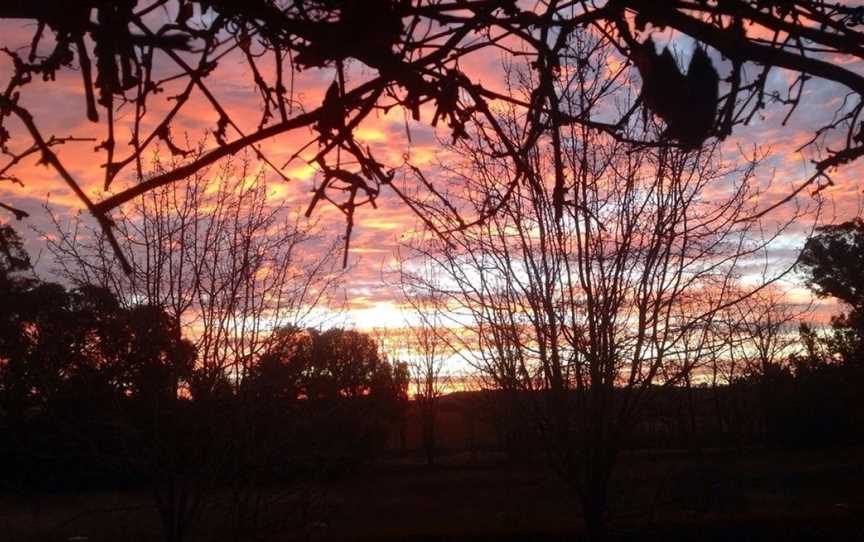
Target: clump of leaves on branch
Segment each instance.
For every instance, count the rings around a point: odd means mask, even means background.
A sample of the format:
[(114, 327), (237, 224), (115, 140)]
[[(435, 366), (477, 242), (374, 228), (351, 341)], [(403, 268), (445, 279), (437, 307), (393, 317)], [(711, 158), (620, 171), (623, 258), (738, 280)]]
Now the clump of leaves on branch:
[[(287, 180), (289, 164), (301, 159), (322, 173), (307, 212), (326, 199), (345, 213), (349, 236), (356, 207), (374, 203), (385, 186), (413, 208), (409, 195), (392, 183), (399, 163), (385, 163), (355, 137), (358, 129), (371, 115), (400, 107), (417, 122), (446, 123), (454, 140), (465, 136), (468, 124), (480, 124), (504, 142), (504, 151), (521, 172), (513, 183), (526, 180), (525, 155), (542, 134), (556, 134), (567, 124), (577, 124), (624, 139), (632, 123), (661, 120), (667, 127), (646, 144), (697, 148), (710, 138), (724, 138), (768, 107), (786, 108), (786, 121), (805, 97), (805, 84), (814, 79), (837, 84), (847, 96), (830, 107), (803, 148), (813, 149), (813, 175), (799, 184), (790, 198), (808, 187), (830, 185), (830, 170), (864, 155), (861, 114), (864, 77), (856, 69), (864, 54), (864, 9), (841, 3), (811, 0), (708, 0), (690, 1), (614, 0), (590, 2), (518, 2), (508, 0), (251, 0), (242, 3), (223, 0), (48, 0), (40, 2), (9, 0), (0, 7), (4, 28), (21, 23), (32, 29), (29, 46), (18, 48), (12, 37), (2, 39), (8, 64), (0, 97), (0, 145), (8, 160), (0, 166), (0, 180), (21, 183), (14, 171), (31, 155), (54, 170), (111, 235), (111, 211), (145, 192), (182, 179), (246, 147)], [(106, 135), (96, 146), (106, 190), (118, 176), (136, 181), (96, 201), (81, 188), (88, 184), (56, 152), (58, 144), (78, 142), (81, 137), (45, 134), (43, 119), (33, 115), (32, 95), (65, 72), (75, 75), (82, 89), (81, 120), (97, 123)], [(634, 79), (634, 89), (623, 102), (589, 103), (575, 116), (559, 108), (561, 60), (575, 34), (588, 30), (600, 37), (597, 48), (613, 50), (618, 62), (609, 65), (619, 81)], [(493, 51), (529, 59), (537, 85), (530, 100), (519, 101), (495, 91), (495, 83), (465, 68), (469, 57)], [(220, 66), (243, 62), (260, 99), (261, 116), (254, 130), (244, 129), (229, 104), (219, 97)], [(171, 140), (183, 114), (202, 104), (213, 112), (215, 145), (204, 153), (192, 155)], [(491, 112), (500, 103), (523, 109), (529, 126), (521, 139), (509, 140)], [(184, 159), (173, 169), (145, 179), (141, 162), (159, 141)], [(334, 82), (320, 103), (302, 104), (294, 81), (307, 71)], [(658, 54), (653, 40), (663, 34), (675, 42), (696, 41), (686, 74), (669, 48)], [(287, 164), (277, 164), (260, 145), (277, 136), (293, 143)], [(792, 74), (778, 91), (769, 84), (769, 74), (778, 67)], [(562, 215), (564, 176), (556, 175), (558, 216)], [(26, 211), (0, 202), (20, 219)], [(363, 77), (347, 77), (363, 64)], [(121, 106), (129, 119), (117, 120)], [(306, 144), (288, 134), (306, 135)]]

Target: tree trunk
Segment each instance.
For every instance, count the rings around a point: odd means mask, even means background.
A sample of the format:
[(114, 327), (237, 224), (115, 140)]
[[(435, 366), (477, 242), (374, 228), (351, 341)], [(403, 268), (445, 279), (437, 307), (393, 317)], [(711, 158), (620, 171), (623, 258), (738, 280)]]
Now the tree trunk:
[(591, 542), (602, 542), (606, 540), (608, 535), (607, 526), (607, 488), (605, 483), (596, 482), (589, 485), (588, 492), (582, 499), (582, 504), (585, 527), (588, 538)]
[(593, 460), (586, 468), (583, 489), (580, 495), (582, 504), (584, 522), (587, 536), (591, 542), (604, 542), (608, 537), (608, 499), (609, 485), (615, 461), (616, 454), (601, 446), (592, 453)]
[(427, 466), (434, 466), (435, 460), (435, 412), (432, 405), (427, 405), (423, 417), (423, 442), (426, 458)]

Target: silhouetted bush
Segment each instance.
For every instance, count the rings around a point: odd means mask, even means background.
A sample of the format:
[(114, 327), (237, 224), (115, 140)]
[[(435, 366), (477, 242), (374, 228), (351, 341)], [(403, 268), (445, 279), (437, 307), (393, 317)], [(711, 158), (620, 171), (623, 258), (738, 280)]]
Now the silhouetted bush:
[(766, 440), (769, 445), (787, 448), (815, 448), (859, 444), (864, 443), (864, 414), (861, 407), (860, 392), (864, 383), (864, 375), (857, 365), (824, 362), (808, 363), (797, 360), (793, 371), (788, 368), (774, 367), (762, 377), (760, 385), (761, 397), (766, 419)]

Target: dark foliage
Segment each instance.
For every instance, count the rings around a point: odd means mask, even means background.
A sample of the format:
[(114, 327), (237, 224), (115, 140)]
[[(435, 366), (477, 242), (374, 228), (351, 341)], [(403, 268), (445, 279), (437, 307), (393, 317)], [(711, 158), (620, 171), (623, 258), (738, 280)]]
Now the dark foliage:
[(273, 484), (287, 485), (335, 472), (370, 458), (404, 410), (408, 377), (402, 365), (392, 365), (378, 355), (378, 346), (369, 336), (353, 331), (283, 331), (275, 349), (256, 362), (250, 375), (236, 382), (225, 376), (217, 386), (196, 386), (202, 377), (193, 344), (182, 337), (180, 325), (159, 307), (144, 305), (125, 307), (109, 291), (88, 285), (70, 289), (33, 278), (19, 238), (12, 229), (4, 226), (0, 233), (3, 256), (0, 260), (0, 349), (0, 491), (28, 494), (50, 491), (135, 487), (151, 491), (168, 541), (185, 539), (215, 492), (231, 494), (230, 529), (246, 533), (255, 514), (248, 509), (256, 493)]
[[(681, 2), (618, 0), (597, 3), (555, 2), (528, 5), (510, 0), (252, 0), (241, 2), (222, 0), (72, 0), (7, 1), (0, 4), (0, 20), (22, 20), (33, 29), (29, 48), (2, 40), (11, 72), (0, 94), (0, 146), (10, 159), (0, 167), (0, 180), (22, 183), (13, 170), (24, 158), (35, 155), (64, 181), (98, 220), (118, 254), (109, 212), (149, 190), (187, 177), (224, 157), (249, 147), (286, 180), (288, 164), (277, 166), (258, 146), (264, 139), (311, 131), (311, 140), (297, 148), (318, 147), (314, 157), (307, 160), (323, 173), (309, 206), (310, 214), (321, 200), (333, 202), (345, 215), (350, 235), (355, 207), (373, 203), (383, 190), (390, 189), (416, 211), (414, 201), (392, 183), (400, 164), (384, 164), (354, 133), (369, 116), (398, 107), (417, 121), (447, 124), (454, 140), (466, 137), (468, 124), (483, 125), (519, 170), (513, 184), (531, 179), (526, 163), (529, 148), (544, 133), (558, 137), (572, 123), (625, 140), (639, 102), (624, 105), (617, 117), (607, 117), (616, 107), (593, 103), (577, 115), (568, 115), (555, 81), (562, 71), (560, 58), (574, 54), (573, 44), (588, 32), (602, 37), (599, 49), (617, 51), (626, 76), (640, 75), (642, 104), (668, 125), (660, 140), (648, 135), (645, 145), (666, 144), (695, 148), (711, 137), (724, 138), (772, 105), (793, 113), (801, 103), (808, 80), (819, 80), (839, 85), (848, 96), (823, 125), (813, 127), (813, 138), (805, 146), (815, 149), (815, 174), (795, 190), (830, 184), (830, 171), (864, 154), (861, 119), (864, 78), (854, 68), (862, 58), (862, 7), (818, 0), (776, 1), (752, 0)], [(84, 184), (55, 151), (57, 146), (82, 139), (43, 134), (26, 97), (38, 91), (33, 81), (52, 82), (67, 71), (80, 81), (82, 100), (78, 119), (101, 124), (107, 137), (97, 144), (105, 187), (126, 173), (138, 182), (96, 202), (80, 188)], [(460, 68), (477, 52), (502, 52), (525, 59), (537, 86), (530, 102), (501, 94)], [(261, 102), (257, 129), (245, 129), (219, 97), (219, 64), (243, 62)], [(212, 130), (218, 145), (195, 157), (172, 140), (172, 129), (199, 97), (214, 119)], [(298, 107), (293, 82), (298, 72), (315, 69), (334, 82), (318, 107)], [(657, 56), (650, 36), (669, 29), (698, 43), (685, 76), (667, 50)], [(183, 160), (177, 167), (145, 179), (140, 162), (159, 141)], [(502, 130), (492, 111), (502, 102), (523, 109), (530, 125), (518, 141)], [(778, 67), (793, 74), (786, 88), (776, 89), (767, 84)], [(361, 63), (368, 74), (353, 84), (346, 74), (350, 63)], [(559, 167), (557, 207), (560, 216), (565, 188)], [(130, 112), (130, 134), (118, 120), (120, 107)], [(435, 108), (431, 119), (421, 119), (421, 107)], [(20, 219), (27, 212), (0, 203)], [(432, 196), (441, 196), (433, 186), (421, 182)]]
[(810, 288), (820, 296), (836, 298), (850, 307), (850, 312), (833, 317), (829, 326), (822, 335), (806, 323), (800, 326), (799, 334), (803, 351), (792, 355), (788, 367), (768, 366), (761, 378), (760, 390), (766, 416), (767, 440), (774, 445), (797, 448), (859, 444), (864, 442), (864, 405), (859, 398), (864, 385), (864, 275), (861, 271), (864, 260), (864, 222), (857, 219), (841, 224), (822, 227), (806, 243), (802, 251), (799, 265)]
[(800, 267), (804, 271), (808, 284), (818, 295), (834, 297), (848, 304), (854, 308), (864, 307), (864, 238), (864, 221), (858, 218), (841, 224), (820, 227), (816, 234), (807, 241), (800, 257)]
[(774, 446), (796, 449), (857, 445), (864, 443), (864, 411), (860, 399), (860, 391), (864, 385), (864, 373), (859, 365), (837, 363), (808, 355), (792, 358), (792, 369), (781, 367), (772, 367), (762, 377), (759, 388), (765, 418), (767, 443)]
[(344, 467), (369, 458), (384, 445), (390, 429), (404, 413), (407, 401), (408, 374), (404, 364), (390, 364), (379, 352), (377, 343), (368, 335), (353, 330), (331, 329), (323, 332), (313, 329), (284, 329), (277, 332), (279, 336), (274, 348), (262, 357), (248, 382), (249, 389), (258, 402), (272, 409), (272, 417), (280, 417), (280, 412), (293, 411), (308, 427), (304, 438), (315, 443), (311, 446), (318, 454), (341, 459)]

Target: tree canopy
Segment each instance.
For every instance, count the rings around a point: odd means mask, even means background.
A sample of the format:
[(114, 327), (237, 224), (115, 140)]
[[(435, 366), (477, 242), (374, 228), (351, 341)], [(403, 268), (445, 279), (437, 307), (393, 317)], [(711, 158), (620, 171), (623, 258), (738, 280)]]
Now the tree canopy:
[(407, 399), (408, 376), (405, 367), (398, 363), (391, 364), (380, 354), (377, 342), (369, 335), (358, 331), (335, 328), (324, 331), (313, 329), (302, 330), (286, 328), (278, 331), (274, 347), (262, 357), (255, 371), (255, 380), (286, 399), (335, 400), (342, 398), (356, 399), (369, 396), (394, 401)]
[[(58, 284), (33, 279), (0, 281), (0, 299), (3, 309), (0, 319), (0, 407), (19, 413), (27, 408), (66, 399), (134, 397), (153, 401), (176, 397), (179, 384), (190, 379), (196, 358), (195, 348), (181, 336), (177, 323), (158, 307), (146, 304), (124, 309), (112, 293), (101, 287), (83, 285), (70, 290)], [(9, 226), (0, 231), (0, 240), (8, 245), (20, 247), (20, 239)], [(20, 270), (30, 270), (21, 263)]]
[[(816, 342), (825, 347), (830, 358), (860, 364), (864, 356), (864, 276), (861, 271), (864, 260), (864, 221), (857, 218), (840, 224), (823, 226), (806, 243), (800, 256), (799, 266), (804, 273), (808, 286), (819, 296), (835, 298), (851, 307), (849, 311), (831, 317), (831, 336)], [(813, 354), (814, 348), (809, 348), (809, 358), (814, 359), (820, 357)]]
[[(286, 169), (267, 155), (261, 144), (280, 135), (291, 147), (292, 161), (301, 159), (321, 173), (307, 210), (310, 214), (320, 201), (332, 201), (345, 215), (350, 236), (354, 210), (389, 189), (417, 212), (410, 196), (392, 182), (401, 164), (384, 162), (356, 134), (369, 117), (396, 108), (415, 121), (436, 125), (446, 123), (454, 139), (465, 137), (467, 125), (476, 125), (501, 141), (500, 149), (522, 172), (512, 183), (523, 182), (529, 173), (524, 156), (539, 138), (547, 136), (560, 147), (560, 129), (575, 124), (626, 140), (631, 124), (652, 119), (664, 126), (640, 142), (696, 148), (709, 138), (724, 138), (771, 106), (785, 111), (784, 123), (807, 98), (805, 88), (812, 79), (835, 84), (842, 99), (830, 104), (812, 104), (828, 110), (802, 147), (813, 149), (814, 173), (794, 190), (829, 183), (831, 170), (864, 154), (861, 114), (864, 79), (858, 69), (864, 53), (864, 8), (820, 0), (704, 0), (694, 1), (612, 0), (593, 2), (517, 2), (513, 0), (256, 0), (241, 3), (218, 0), (87, 0), (11, 1), (0, 6), (0, 19), (34, 22), (29, 49), (16, 49), (11, 37), (3, 39), (9, 67), (0, 97), (0, 144), (8, 159), (0, 168), (0, 179), (21, 183), (15, 169), (30, 155), (57, 172), (110, 235), (112, 210), (142, 193), (189, 176), (225, 156), (249, 147), (286, 180)], [(96, 143), (106, 191), (118, 176), (136, 181), (97, 201), (85, 193), (83, 180), (56, 151), (57, 146), (81, 138), (43, 132), (44, 120), (31, 104), (40, 80), (49, 83), (77, 79), (83, 102), (77, 107), (75, 127), (93, 122), (106, 136)], [(624, 94), (604, 93), (600, 101), (583, 104), (576, 114), (561, 107), (566, 77), (560, 59), (573, 56), (576, 65), (591, 69), (588, 59), (608, 53), (612, 84)], [(260, 98), (258, 128), (247, 130), (217, 93), (225, 65), (240, 62)], [(526, 64), (533, 89), (528, 97), (515, 97), (464, 67), (478, 54), (498, 54)], [(172, 131), (197, 104), (214, 114), (214, 145), (204, 153), (192, 154), (173, 139)], [(159, 143), (185, 159), (169, 170), (147, 175), (141, 161)], [(332, 83), (318, 104), (303, 103), (294, 81), (308, 72)], [(519, 108), (527, 128), (517, 140), (501, 128), (494, 111), (501, 101)], [(654, 38), (696, 43), (685, 71), (669, 45), (659, 52)], [(555, 175), (559, 207), (564, 204), (568, 181), (560, 170)], [(597, 38), (589, 51), (575, 45), (585, 34)], [(424, 179), (420, 185), (430, 194), (447, 199)], [(27, 213), (0, 201), (19, 218)], [(787, 71), (787, 77), (771, 78), (777, 68)], [(317, 148), (312, 157), (300, 155), (309, 148)]]
[(820, 227), (814, 236), (807, 241), (800, 257), (800, 266), (806, 275), (806, 280), (818, 295), (835, 297), (857, 309), (864, 307), (864, 249), (864, 222), (859, 218), (839, 224)]

